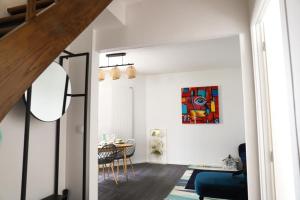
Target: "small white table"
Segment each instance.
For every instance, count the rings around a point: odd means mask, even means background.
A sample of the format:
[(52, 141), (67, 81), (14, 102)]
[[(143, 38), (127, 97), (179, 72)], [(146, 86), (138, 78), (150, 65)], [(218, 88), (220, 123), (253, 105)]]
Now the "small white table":
[(218, 166), (202, 165), (189, 165), (189, 167), (187, 168), (192, 169), (204, 170), (213, 171), (220, 171), (231, 172), (235, 172), (240, 171), (235, 168), (225, 168), (222, 166)]

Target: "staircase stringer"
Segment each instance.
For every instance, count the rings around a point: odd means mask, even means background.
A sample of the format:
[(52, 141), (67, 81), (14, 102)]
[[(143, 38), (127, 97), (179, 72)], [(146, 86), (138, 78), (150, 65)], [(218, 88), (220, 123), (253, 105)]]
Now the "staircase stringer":
[(47, 10), (25, 23), (9, 34), (0, 39), (0, 119), (1, 121), (4, 117), (20, 99), (26, 90), (33, 82), (47, 67), (89, 24), (109, 5), (112, 0), (60, 0), (59, 2), (52, 5)]

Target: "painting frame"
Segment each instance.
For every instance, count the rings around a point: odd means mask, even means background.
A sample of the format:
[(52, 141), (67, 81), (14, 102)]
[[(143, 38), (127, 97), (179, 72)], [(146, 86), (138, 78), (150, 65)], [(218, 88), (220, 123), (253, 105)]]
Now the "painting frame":
[(189, 87), (181, 88), (181, 93), (182, 115), (182, 124), (219, 124), (220, 122), (219, 94), (219, 86), (215, 85), (211, 86)]

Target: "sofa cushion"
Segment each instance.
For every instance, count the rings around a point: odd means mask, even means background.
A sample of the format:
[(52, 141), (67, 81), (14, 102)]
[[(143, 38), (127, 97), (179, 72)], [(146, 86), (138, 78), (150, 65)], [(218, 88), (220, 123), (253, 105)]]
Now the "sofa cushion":
[(210, 194), (209, 195), (218, 196), (223, 196), (230, 197), (232, 192), (232, 196), (237, 195), (233, 193), (242, 193), (245, 191), (246, 183), (246, 179), (244, 174), (237, 175), (233, 176), (232, 173), (212, 172), (202, 172), (197, 175), (195, 181), (195, 189), (198, 195), (201, 196), (206, 196), (208, 192)]

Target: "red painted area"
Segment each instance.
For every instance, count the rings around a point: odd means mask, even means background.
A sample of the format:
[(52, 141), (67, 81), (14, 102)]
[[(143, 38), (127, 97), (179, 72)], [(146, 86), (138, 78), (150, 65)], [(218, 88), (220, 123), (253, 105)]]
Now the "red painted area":
[(210, 86), (208, 87), (200, 87), (182, 88), (181, 92), (182, 96), (182, 124), (194, 124), (219, 123), (219, 101), (218, 86)]

